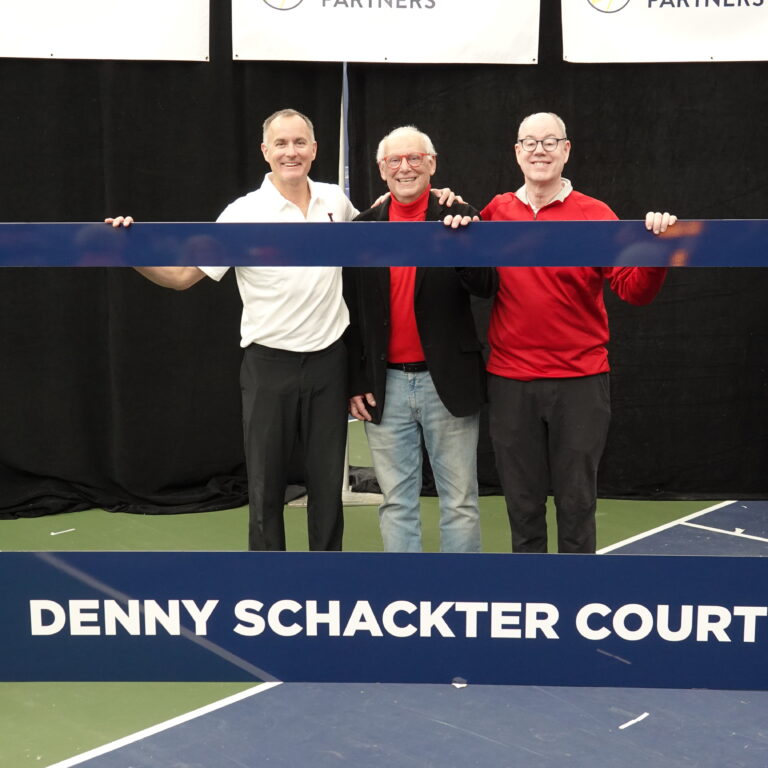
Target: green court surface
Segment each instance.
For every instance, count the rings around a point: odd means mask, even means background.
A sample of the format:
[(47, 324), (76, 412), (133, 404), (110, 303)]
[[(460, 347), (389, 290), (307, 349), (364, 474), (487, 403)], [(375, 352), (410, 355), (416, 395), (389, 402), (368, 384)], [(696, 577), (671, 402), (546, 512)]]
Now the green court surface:
[[(50, 765), (246, 689), (250, 684), (188, 683), (103, 683), (0, 683), (0, 768), (21, 768)], [(3, 551), (90, 550), (245, 550), (248, 511), (243, 508), (208, 513), (158, 516), (133, 515), (95, 510), (37, 518), (0, 521), (0, 547)], [(651, 502), (600, 500), (598, 507), (598, 547), (602, 547), (710, 506), (710, 502)], [(375, 507), (353, 507), (347, 509), (345, 545), (348, 550), (381, 551)], [(503, 499), (496, 497), (481, 498), (484, 552), (510, 552), (510, 540)], [(298, 508), (286, 508), (288, 547), (293, 550), (306, 550), (305, 510)], [(425, 550), (438, 551), (436, 498), (422, 499)]]
[[(91, 510), (43, 517), (0, 520), (0, 551), (142, 551), (236, 551), (246, 549), (248, 512), (246, 507), (214, 512), (172, 515), (138, 515)], [(655, 502), (600, 499), (597, 513), (598, 549), (702, 509), (716, 502)], [(376, 506), (346, 508), (344, 550), (373, 552), (382, 550)], [(503, 497), (487, 496), (480, 499), (483, 551), (495, 553), (511, 552), (511, 543)], [(292, 551), (307, 551), (306, 512), (302, 507), (285, 507), (287, 548)], [(425, 497), (421, 499), (424, 551), (439, 552), (438, 517), (437, 498)], [(556, 550), (554, 512), (550, 499), (548, 513), (551, 552)]]
[[(0, 683), (0, 768), (19, 768), (48, 766), (248, 688), (251, 684), (192, 683), (72, 683)], [(0, 551), (145, 550), (203, 550), (234, 551), (246, 549), (247, 508), (240, 508), (207, 513), (146, 516), (92, 510), (44, 517), (0, 521)], [(656, 502), (605, 500), (598, 501), (598, 547), (603, 547), (710, 506), (713, 502)], [(381, 551), (376, 507), (348, 507), (345, 518), (345, 549), (352, 551)], [(484, 552), (510, 552), (510, 536), (502, 497), (482, 497), (481, 503)], [(299, 507), (287, 507), (286, 514), (288, 549), (301, 551), (307, 548), (305, 510)], [(437, 499), (422, 498), (422, 511), (425, 551), (439, 551)], [(352, 426), (350, 448), (351, 463), (366, 466), (365, 447), (356, 425)]]

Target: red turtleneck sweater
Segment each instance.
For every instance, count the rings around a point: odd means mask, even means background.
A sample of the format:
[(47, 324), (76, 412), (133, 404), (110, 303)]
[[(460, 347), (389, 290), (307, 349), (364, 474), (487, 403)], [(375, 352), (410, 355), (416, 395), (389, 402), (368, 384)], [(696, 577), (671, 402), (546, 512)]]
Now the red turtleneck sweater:
[[(390, 330), (388, 356), (389, 362), (422, 362), (425, 358), (418, 331), (414, 310), (414, 295), (416, 267), (390, 267)], [(392, 196), (390, 200), (389, 220), (401, 222), (420, 221), (425, 220), (431, 186), (428, 185), (426, 191), (412, 203), (402, 204)]]

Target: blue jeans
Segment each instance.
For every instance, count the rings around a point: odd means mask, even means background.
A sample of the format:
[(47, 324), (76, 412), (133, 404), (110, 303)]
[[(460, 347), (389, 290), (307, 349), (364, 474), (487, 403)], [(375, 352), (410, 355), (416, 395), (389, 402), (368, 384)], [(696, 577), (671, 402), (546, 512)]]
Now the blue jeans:
[(380, 425), (365, 422), (365, 427), (377, 479), (383, 495), (383, 502), (379, 509), (380, 524), (385, 551), (394, 552), (422, 552), (419, 496), (422, 483), (422, 433), (431, 463), (439, 498), (441, 546), (443, 552), (480, 552), (480, 526), (476, 464), (480, 414), (464, 417), (454, 417), (444, 406), (434, 386), (429, 372), (410, 373), (389, 369), (387, 373), (385, 407)]

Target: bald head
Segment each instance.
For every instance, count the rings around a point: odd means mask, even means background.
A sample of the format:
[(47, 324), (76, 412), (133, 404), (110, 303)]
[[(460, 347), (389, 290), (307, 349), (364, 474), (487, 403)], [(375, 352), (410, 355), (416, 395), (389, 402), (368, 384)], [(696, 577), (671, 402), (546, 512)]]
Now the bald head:
[(526, 135), (525, 131), (528, 123), (533, 122), (539, 122), (544, 118), (549, 118), (555, 121), (559, 130), (560, 137), (567, 138), (566, 125), (560, 116), (552, 112), (538, 112), (527, 116), (521, 123), (518, 130), (517, 137), (520, 138)]
[(558, 115), (548, 112), (540, 112), (528, 116), (521, 122), (515, 146), (516, 159), (524, 175), (528, 197), (538, 205), (548, 202), (562, 189), (562, 173), (570, 152), (570, 142), (567, 138), (564, 123)]

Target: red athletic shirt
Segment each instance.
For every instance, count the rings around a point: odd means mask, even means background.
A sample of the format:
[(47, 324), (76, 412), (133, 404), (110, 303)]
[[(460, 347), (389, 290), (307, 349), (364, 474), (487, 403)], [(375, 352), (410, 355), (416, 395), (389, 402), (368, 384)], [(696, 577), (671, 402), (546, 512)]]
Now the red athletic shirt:
[[(516, 267), (499, 267), (499, 289), (494, 302), (489, 329), (490, 355), (487, 366), (489, 372), (503, 377), (524, 380), (586, 376), (606, 372), (609, 368), (606, 344), (609, 338), (608, 319), (603, 298), (603, 280), (609, 280), (611, 289), (623, 300), (638, 305), (649, 303), (656, 295), (666, 276), (666, 268)], [(563, 201), (553, 201), (534, 214), (532, 208), (512, 193), (496, 196), (480, 214), (484, 221), (502, 220), (513, 221), (617, 220), (616, 214), (604, 203), (572, 190)]]
[[(425, 357), (417, 327), (414, 309), (414, 296), (416, 267), (390, 267), (390, 331), (388, 353), (388, 362), (416, 362), (423, 361)], [(393, 197), (390, 199), (389, 221), (425, 221), (430, 186), (414, 203), (402, 204)]]

